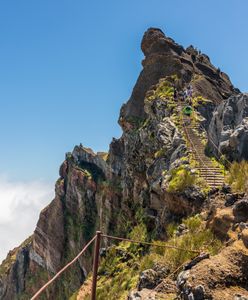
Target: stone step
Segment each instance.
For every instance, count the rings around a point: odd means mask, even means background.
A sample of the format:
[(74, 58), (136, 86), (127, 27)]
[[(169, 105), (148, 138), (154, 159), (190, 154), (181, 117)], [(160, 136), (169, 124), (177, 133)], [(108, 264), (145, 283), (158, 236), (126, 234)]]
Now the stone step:
[(203, 170), (200, 168), (196, 168), (197, 170), (203, 174), (208, 174), (212, 175), (210, 174), (214, 175), (212, 174), (219, 175), (220, 175), (224, 177), (224, 174), (220, 171), (222, 170), (213, 170), (209, 169), (207, 170)]
[(217, 170), (215, 169), (210, 168), (206, 169), (199, 167), (197, 167), (195, 168), (205, 174), (220, 174), (224, 175), (220, 169)]
[(200, 168), (196, 168), (201, 174), (206, 175), (218, 176), (222, 176), (224, 177), (223, 173), (220, 171), (213, 171), (209, 170), (211, 171), (201, 170)]
[(200, 168), (204, 170), (210, 170), (208, 169), (214, 170), (218, 170), (219, 172), (220, 168), (218, 167), (216, 167), (212, 165), (212, 167), (208, 168), (204, 167)]
[(200, 163), (202, 164), (203, 162), (203, 168), (207, 168), (216, 169), (220, 170), (220, 167), (216, 165), (215, 166), (211, 160), (203, 159), (198, 157), (199, 161), (198, 159), (199, 163)]
[(209, 172), (207, 173), (211, 172), (215, 172), (223, 174), (222, 170), (219, 168), (215, 168), (212, 166), (208, 167), (208, 165), (206, 168), (206, 165), (199, 165), (195, 168), (197, 168), (204, 172)]
[(205, 162), (208, 162), (212, 164), (212, 161), (203, 156), (201, 156), (198, 155), (194, 157), (197, 158)]
[(220, 187), (224, 184), (218, 184), (214, 185), (216, 184), (209, 185), (211, 184), (207, 185), (212, 189), (218, 188), (222, 188)]
[(215, 179), (211, 178), (213, 179), (207, 178), (203, 178), (207, 181), (205, 182), (211, 183), (209, 182), (219, 183), (223, 183), (224, 181), (225, 180), (219, 179)]
[(207, 168), (211, 168), (212, 170), (213, 164), (211, 160), (210, 161), (205, 159), (203, 159), (198, 157), (196, 160), (203, 165), (204, 168), (205, 164)]
[(214, 176), (213, 173), (211, 178), (211, 174), (205, 175), (207, 174), (201, 174), (202, 176), (208, 179), (214, 179), (214, 177), (217, 181), (217, 179), (220, 180), (224, 180), (224, 177), (220, 175), (218, 175)]
[(223, 181), (210, 181), (206, 180), (206, 183), (209, 184), (222, 184), (225, 182)]
[(219, 175), (217, 176), (218, 175), (215, 176), (210, 174), (206, 175), (207, 174), (201, 174), (202, 177), (209, 179), (214, 179), (214, 177), (217, 181), (217, 179), (220, 180), (224, 180), (224, 177)]
[[(212, 164), (205, 161), (206, 162), (199, 160), (197, 160), (199, 164), (199, 168), (204, 168), (209, 170), (209, 169), (213, 170), (213, 165)], [(219, 169), (218, 169), (219, 171), (221, 170)]]
[(206, 178), (215, 178), (219, 180), (220, 178), (220, 180), (224, 180), (226, 178), (220, 174), (215, 174), (215, 176), (214, 176), (210, 174), (205, 174), (200, 172), (200, 176)]
[(201, 172), (199, 169), (200, 174), (205, 177), (211, 177), (209, 178), (213, 177), (218, 178), (216, 177), (224, 179), (225, 178), (223, 174), (222, 173), (210, 172)]
[(207, 184), (213, 184), (211, 183), (216, 184), (222, 184), (225, 182), (222, 180), (217, 180), (219, 181), (215, 180), (207, 180), (204, 178), (203, 178)]

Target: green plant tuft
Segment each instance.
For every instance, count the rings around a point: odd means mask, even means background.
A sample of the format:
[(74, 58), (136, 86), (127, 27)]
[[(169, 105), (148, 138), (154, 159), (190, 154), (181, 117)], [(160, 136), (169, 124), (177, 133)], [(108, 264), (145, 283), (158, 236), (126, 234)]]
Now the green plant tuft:
[(243, 160), (244, 161), (238, 162), (233, 162), (230, 168), (228, 178), (227, 180), (228, 182), (231, 186), (234, 192), (248, 192), (248, 179), (247, 181), (248, 175), (248, 162)]
[(171, 171), (171, 179), (168, 186), (167, 191), (172, 193), (173, 192), (182, 192), (186, 188), (192, 186), (196, 181), (196, 175), (192, 174), (191, 173), (190, 171), (185, 168), (185, 166), (181, 166)]

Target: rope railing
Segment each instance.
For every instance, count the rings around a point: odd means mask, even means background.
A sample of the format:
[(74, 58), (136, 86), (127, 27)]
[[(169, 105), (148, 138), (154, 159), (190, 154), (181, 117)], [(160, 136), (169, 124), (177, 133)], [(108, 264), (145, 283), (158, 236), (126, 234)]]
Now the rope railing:
[(194, 255), (199, 255), (202, 251), (202, 249), (200, 250), (191, 249), (180, 247), (173, 245), (166, 245), (143, 241), (114, 236), (103, 234), (99, 231), (97, 231), (95, 236), (90, 240), (78, 254), (75, 258), (62, 268), (57, 274), (38, 290), (35, 294), (30, 300), (34, 300), (38, 298), (58, 277), (74, 263), (75, 263), (79, 258), (87, 249), (92, 243), (94, 240), (95, 242), (94, 260), (93, 267), (93, 280), (91, 293), (91, 299), (94, 300), (96, 299), (97, 271), (98, 269), (99, 259), (99, 252), (101, 239), (104, 238), (120, 241), (128, 242), (136, 244), (147, 245), (147, 246), (164, 248), (173, 249), (190, 252), (196, 254)]
[[(117, 237), (109, 235), (103, 234), (102, 233), (102, 237), (116, 240), (121, 241), (125, 241), (137, 244), (149, 245), (149, 246), (165, 248), (174, 249), (178, 250), (183, 251), (191, 252), (195, 254), (192, 258), (193, 259), (199, 255), (201, 252), (202, 254), (203, 249), (197, 250), (184, 248), (171, 245), (164, 245), (148, 242), (141, 241), (125, 238)], [(171, 273), (166, 277), (167, 279), (171, 277), (177, 273), (187, 262), (185, 262), (178, 267)], [(159, 283), (153, 290), (158, 289), (164, 283), (163, 281)], [(149, 292), (147, 296), (149, 297), (152, 293), (152, 291)], [(161, 295), (160, 297), (161, 299), (167, 299), (167, 297), (165, 298), (161, 298)]]
[(37, 299), (44, 290), (52, 283), (67, 269), (75, 262), (76, 262), (79, 257), (84, 253), (94, 240), (95, 240), (96, 236), (94, 236), (84, 247), (78, 254), (75, 258), (66, 265), (50, 280), (36, 292), (36, 294), (30, 299), (32, 300)]
[(195, 253), (200, 254), (201, 252), (201, 250), (197, 250), (184, 248), (176, 246), (170, 245), (165, 245), (154, 243), (149, 242), (141, 241), (125, 238), (112, 236), (104, 234), (102, 234), (103, 239), (104, 238), (115, 239), (113, 240), (124, 241), (129, 242), (137, 244), (149, 245), (149, 246), (165, 248), (171, 249), (175, 249), (183, 251)]

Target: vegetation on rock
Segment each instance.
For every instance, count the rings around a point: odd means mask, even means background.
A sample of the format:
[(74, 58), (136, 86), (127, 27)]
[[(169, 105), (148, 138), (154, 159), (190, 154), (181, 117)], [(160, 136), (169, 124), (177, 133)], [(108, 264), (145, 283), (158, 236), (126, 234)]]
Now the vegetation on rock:
[[(102, 261), (99, 270), (99, 277), (97, 289), (97, 300), (113, 300), (117, 299), (122, 300), (126, 300), (129, 291), (137, 287), (139, 276), (144, 270), (153, 268), (157, 265), (161, 265), (168, 270), (168, 276), (175, 275), (180, 271), (180, 267), (187, 262), (194, 258), (197, 254), (186, 250), (197, 250), (207, 252), (214, 256), (222, 248), (221, 243), (213, 234), (209, 229), (206, 229), (205, 224), (198, 215), (185, 219), (182, 223), (185, 227), (185, 233), (179, 236), (177, 230), (178, 224), (172, 223), (167, 226), (168, 241), (152, 240), (152, 244), (161, 246), (148, 246), (140, 244), (135, 244), (128, 242), (122, 242), (115, 246), (108, 248), (106, 252), (106, 256)], [(133, 228), (129, 235), (131, 239), (142, 241), (149, 241), (149, 235), (144, 224), (142, 223)], [(175, 246), (175, 248), (166, 248), (166, 246)], [(86, 299), (90, 299), (89, 295)]]
[(193, 186), (196, 182), (196, 174), (192, 174), (189, 169), (188, 170), (185, 166), (181, 166), (173, 170), (171, 170), (171, 179), (168, 186), (167, 191), (171, 193), (176, 192), (181, 192), (187, 188)]
[(228, 181), (228, 182), (231, 186), (234, 192), (244, 192), (248, 193), (248, 162), (243, 160), (244, 161), (238, 162), (233, 162), (229, 170)]

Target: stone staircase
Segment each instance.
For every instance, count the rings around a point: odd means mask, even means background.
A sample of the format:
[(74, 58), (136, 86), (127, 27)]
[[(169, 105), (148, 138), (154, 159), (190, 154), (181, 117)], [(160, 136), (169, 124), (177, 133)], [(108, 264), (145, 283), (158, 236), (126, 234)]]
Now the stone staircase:
[(194, 125), (189, 123), (190, 119), (184, 116), (183, 121), (183, 128), (186, 138), (187, 136), (189, 146), (194, 158), (197, 162), (196, 168), (199, 172), (201, 176), (211, 188), (216, 188), (222, 186), (224, 182), (225, 177), (220, 167), (214, 166), (211, 159), (205, 155), (205, 148), (201, 141), (201, 138), (195, 133), (199, 131), (199, 125)]

